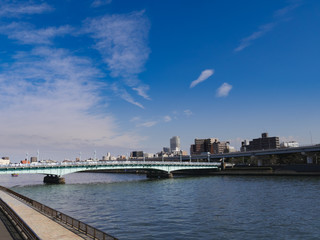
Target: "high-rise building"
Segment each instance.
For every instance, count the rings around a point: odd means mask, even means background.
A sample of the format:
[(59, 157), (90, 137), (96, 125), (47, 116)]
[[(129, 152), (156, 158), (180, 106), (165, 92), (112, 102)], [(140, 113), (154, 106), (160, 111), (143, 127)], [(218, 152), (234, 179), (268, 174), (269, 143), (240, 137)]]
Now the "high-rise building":
[(171, 152), (180, 151), (180, 137), (178, 136), (173, 136), (170, 140), (170, 146)]

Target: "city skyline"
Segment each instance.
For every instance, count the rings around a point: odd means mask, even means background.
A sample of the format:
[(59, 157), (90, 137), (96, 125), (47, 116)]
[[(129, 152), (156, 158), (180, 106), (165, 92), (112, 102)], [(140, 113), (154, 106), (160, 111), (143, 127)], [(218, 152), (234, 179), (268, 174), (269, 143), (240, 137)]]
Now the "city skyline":
[(158, 152), (169, 144), (171, 136), (181, 136), (181, 149), (188, 150), (195, 138), (217, 138), (228, 142), (239, 150), (242, 140), (259, 137), (262, 132), (268, 132), (270, 136), (279, 136), (280, 141), (294, 140), (302, 144), (320, 143), (320, 130), (318, 126), (320, 115), (318, 110), (320, 79), (319, 67), (320, 57), (320, 31), (318, 25), (320, 21), (320, 1), (239, 1), (231, 0), (222, 2), (200, 1), (95, 0), (77, 1), (72, 0), (65, 2), (35, 1), (1, 1), (0, 20), (0, 87), (1, 91), (0, 112), (0, 154), (19, 161), (28, 153), (35, 156), (37, 149), (46, 154), (45, 158), (60, 160), (73, 157), (81, 151), (84, 158), (90, 157), (95, 150), (102, 156), (109, 152), (115, 155), (126, 154), (133, 150), (142, 150), (146, 152)]

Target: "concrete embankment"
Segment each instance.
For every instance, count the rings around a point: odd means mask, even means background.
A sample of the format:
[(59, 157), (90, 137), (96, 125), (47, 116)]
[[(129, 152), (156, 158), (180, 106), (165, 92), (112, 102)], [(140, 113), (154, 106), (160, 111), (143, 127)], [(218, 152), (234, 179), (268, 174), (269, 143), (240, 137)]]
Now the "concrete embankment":
[(301, 164), (299, 165), (274, 165), (259, 167), (256, 166), (240, 167), (227, 168), (222, 171), (219, 171), (212, 174), (214, 175), (251, 175), (260, 176), (258, 175), (265, 176), (320, 176), (320, 165), (312, 164)]
[(219, 169), (218, 171), (206, 170), (207, 169), (198, 170), (182, 171), (178, 171), (173, 173), (174, 176), (179, 175), (190, 175), (194, 176), (203, 175), (227, 175), (260, 176), (320, 176), (320, 165), (314, 164), (301, 164), (297, 165), (274, 165), (258, 167), (259, 166), (231, 167), (223, 169)]

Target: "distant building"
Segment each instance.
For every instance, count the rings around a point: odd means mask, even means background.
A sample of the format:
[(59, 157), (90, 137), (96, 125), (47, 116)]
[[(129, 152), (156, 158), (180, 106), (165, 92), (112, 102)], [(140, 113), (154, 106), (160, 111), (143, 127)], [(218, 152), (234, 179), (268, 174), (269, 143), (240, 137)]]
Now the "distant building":
[(195, 139), (195, 144), (191, 145), (190, 150), (190, 154), (193, 155), (200, 155), (202, 153), (208, 152), (213, 153), (213, 147), (212, 145), (214, 141), (219, 140), (215, 138), (209, 138), (207, 139)]
[(106, 155), (102, 156), (102, 161), (106, 161), (111, 160), (111, 154), (109, 151)]
[[(127, 158), (128, 157), (124, 155), (120, 155), (115, 159), (118, 160), (126, 160)], [(112, 159), (110, 160), (115, 160), (113, 159)]]
[(130, 153), (130, 157), (133, 158), (143, 158), (144, 156), (144, 155), (143, 151), (133, 151)]
[(229, 142), (222, 142), (220, 141), (216, 138), (209, 138), (207, 139), (195, 139), (195, 144), (192, 144), (190, 148), (190, 154), (193, 155), (198, 155), (206, 153), (215, 154), (229, 152)]
[(245, 151), (246, 151), (265, 150), (266, 149), (275, 149), (280, 147), (279, 141), (279, 137), (268, 137), (268, 133), (262, 133), (261, 138), (254, 139), (251, 141), (250, 141), (248, 145), (245, 145), (245, 143), (243, 141), (242, 144), (241, 150), (245, 149)]
[(210, 153), (216, 154), (225, 153), (229, 152), (229, 142), (221, 142), (216, 140), (212, 145), (213, 145), (213, 152)]
[(240, 152), (241, 150), (241, 152), (245, 152), (247, 150), (246, 147), (247, 146), (249, 145), (249, 141), (247, 140), (245, 140), (241, 142)]
[(9, 157), (2, 157), (0, 160), (0, 165), (6, 165), (10, 164), (10, 160)]
[(299, 147), (299, 143), (295, 141), (290, 141), (288, 142), (282, 142), (280, 145), (281, 148), (288, 148), (295, 147)]
[(144, 157), (149, 158), (155, 157), (154, 156), (154, 154), (150, 153), (144, 153)]
[(20, 163), (25, 164), (30, 164), (30, 160), (29, 162), (26, 158), (25, 160), (20, 161)]
[(168, 147), (163, 147), (163, 152), (166, 153), (170, 153), (170, 148)]
[(171, 152), (178, 151), (180, 151), (180, 138), (179, 136), (175, 136), (171, 138), (170, 141), (170, 148)]
[(188, 155), (187, 151), (182, 150), (180, 151), (182, 156), (188, 156)]

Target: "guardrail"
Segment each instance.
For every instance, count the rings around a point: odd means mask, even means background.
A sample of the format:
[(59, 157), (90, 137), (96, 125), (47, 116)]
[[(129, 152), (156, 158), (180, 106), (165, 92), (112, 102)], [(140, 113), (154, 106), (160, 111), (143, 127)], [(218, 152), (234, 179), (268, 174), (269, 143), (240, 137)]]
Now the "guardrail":
[[(82, 222), (63, 213), (62, 213), (43, 204), (27, 197), (11, 190), (2, 186), (0, 186), (0, 190), (1, 190), (10, 194), (23, 201), (27, 204), (38, 210), (40, 212), (55, 219), (55, 220), (59, 221), (88, 236), (94, 239), (101, 240), (116, 240), (118, 239), (102, 231)], [(40, 239), (38, 238), (29, 238), (32, 239)], [(25, 223), (24, 224), (27, 226)]]
[(17, 228), (18, 231), (23, 235), (24, 239), (33, 240), (40, 240), (36, 233), (34, 233), (32, 229), (19, 217), (13, 209), (11, 209), (0, 197), (0, 207), (4, 213), (11, 221)]

